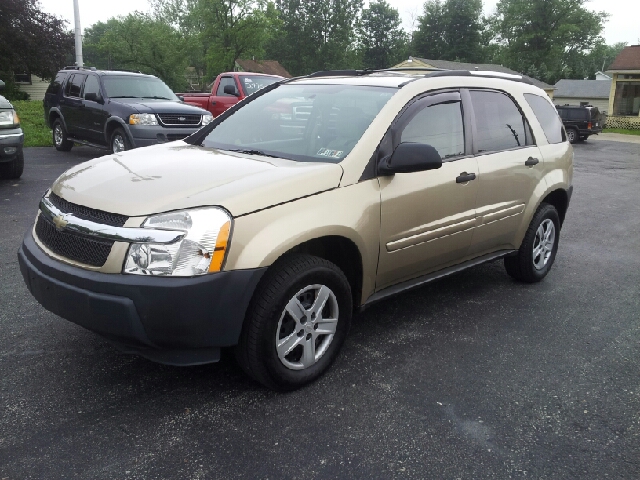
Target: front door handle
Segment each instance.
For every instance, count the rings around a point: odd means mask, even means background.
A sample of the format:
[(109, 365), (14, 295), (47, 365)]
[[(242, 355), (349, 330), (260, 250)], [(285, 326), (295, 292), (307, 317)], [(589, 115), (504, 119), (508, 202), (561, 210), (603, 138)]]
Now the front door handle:
[(211, 103), (212, 107), (214, 105), (216, 105), (216, 101), (214, 100), (212, 100)]
[(526, 160), (525, 165), (525, 166), (529, 166), (531, 167), (537, 165), (539, 162), (538, 158), (530, 157)]
[(463, 172), (456, 179), (456, 183), (465, 183), (470, 181), (475, 180), (476, 176), (475, 173), (471, 173)]

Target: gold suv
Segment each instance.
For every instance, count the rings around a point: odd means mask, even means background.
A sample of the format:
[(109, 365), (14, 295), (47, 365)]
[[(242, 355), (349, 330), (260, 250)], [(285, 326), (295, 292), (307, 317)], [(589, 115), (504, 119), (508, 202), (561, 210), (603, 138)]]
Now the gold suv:
[(353, 313), (383, 298), (482, 262), (503, 258), (507, 273), (519, 281), (538, 282), (548, 274), (557, 253), (560, 230), (571, 198), (573, 152), (556, 111), (546, 94), (517, 76), (503, 77), (490, 72), (444, 71), (416, 74), (355, 72), (325, 72), (274, 84), (246, 99), (185, 140), (106, 156), (76, 166), (61, 175), (42, 199), (33, 229), (28, 232), (18, 253), (22, 274), (32, 294), (46, 309), (106, 337), (122, 349), (166, 364), (187, 365), (218, 361), (221, 347), (235, 347), (237, 359), (250, 376), (272, 389), (293, 389), (312, 381), (330, 367), (345, 340)]

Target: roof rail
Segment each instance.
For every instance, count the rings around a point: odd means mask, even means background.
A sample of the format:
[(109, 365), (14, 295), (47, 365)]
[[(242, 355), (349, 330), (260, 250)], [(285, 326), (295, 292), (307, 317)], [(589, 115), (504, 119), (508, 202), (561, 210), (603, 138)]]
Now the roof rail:
[(493, 78), (514, 81), (531, 85), (534, 85), (532, 81), (527, 77), (519, 75), (508, 74), (499, 72), (487, 71), (452, 70), (444, 70), (446, 71), (435, 72), (425, 75), (425, 77), (436, 77), (459, 76), (469, 76), (467, 77), (479, 76), (485, 78)]
[(422, 71), (435, 72), (444, 71), (443, 69), (423, 67), (409, 67), (405, 68), (370, 69), (369, 68), (362, 70), (336, 70), (318, 71), (303, 77), (304, 78), (329, 77), (332, 76), (361, 76), (383, 72), (400, 72), (415, 71), (417, 72)]
[(73, 66), (66, 66), (62, 69), (65, 70), (85, 70), (96, 71), (96, 67), (86, 67), (82, 66), (82, 67), (75, 65)]

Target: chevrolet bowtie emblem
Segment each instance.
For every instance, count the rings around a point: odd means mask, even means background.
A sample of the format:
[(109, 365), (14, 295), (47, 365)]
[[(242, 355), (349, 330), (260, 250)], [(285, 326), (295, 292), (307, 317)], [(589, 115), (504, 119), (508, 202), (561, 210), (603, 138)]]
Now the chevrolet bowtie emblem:
[(67, 226), (68, 222), (64, 217), (63, 215), (58, 215), (53, 218), (53, 222), (55, 225), (57, 230), (62, 231)]
[(180, 117), (178, 119), (180, 122), (184, 122), (186, 119), (186, 117)]

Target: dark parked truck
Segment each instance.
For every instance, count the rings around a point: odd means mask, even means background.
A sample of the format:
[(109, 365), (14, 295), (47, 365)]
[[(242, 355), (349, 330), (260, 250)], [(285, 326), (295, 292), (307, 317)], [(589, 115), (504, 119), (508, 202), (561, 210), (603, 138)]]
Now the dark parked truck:
[[(20, 127), (20, 120), (15, 110), (10, 102), (0, 95), (0, 178), (5, 179), (18, 179), (22, 175), (24, 164), (23, 148), (24, 138), (24, 134)], [(0, 91), (4, 88), (3, 81), (0, 85)]]
[(570, 142), (573, 143), (586, 140), (589, 136), (598, 134), (602, 132), (603, 122), (598, 108), (593, 106), (573, 106), (565, 105), (556, 107), (559, 114), (565, 127), (567, 136)]
[(227, 72), (219, 75), (213, 83), (211, 93), (182, 93), (178, 95), (184, 98), (184, 102), (207, 110), (216, 117), (235, 104), (252, 94), (265, 87), (283, 79), (283, 77), (263, 74), (242, 72)]
[(121, 71), (102, 71), (89, 68), (67, 67), (58, 73), (46, 92), (43, 103), (45, 119), (53, 132), (53, 144), (58, 151), (69, 151), (77, 143), (110, 149), (114, 153), (134, 148), (184, 139), (213, 120), (212, 115), (200, 108), (184, 104), (165, 83), (155, 76)]

